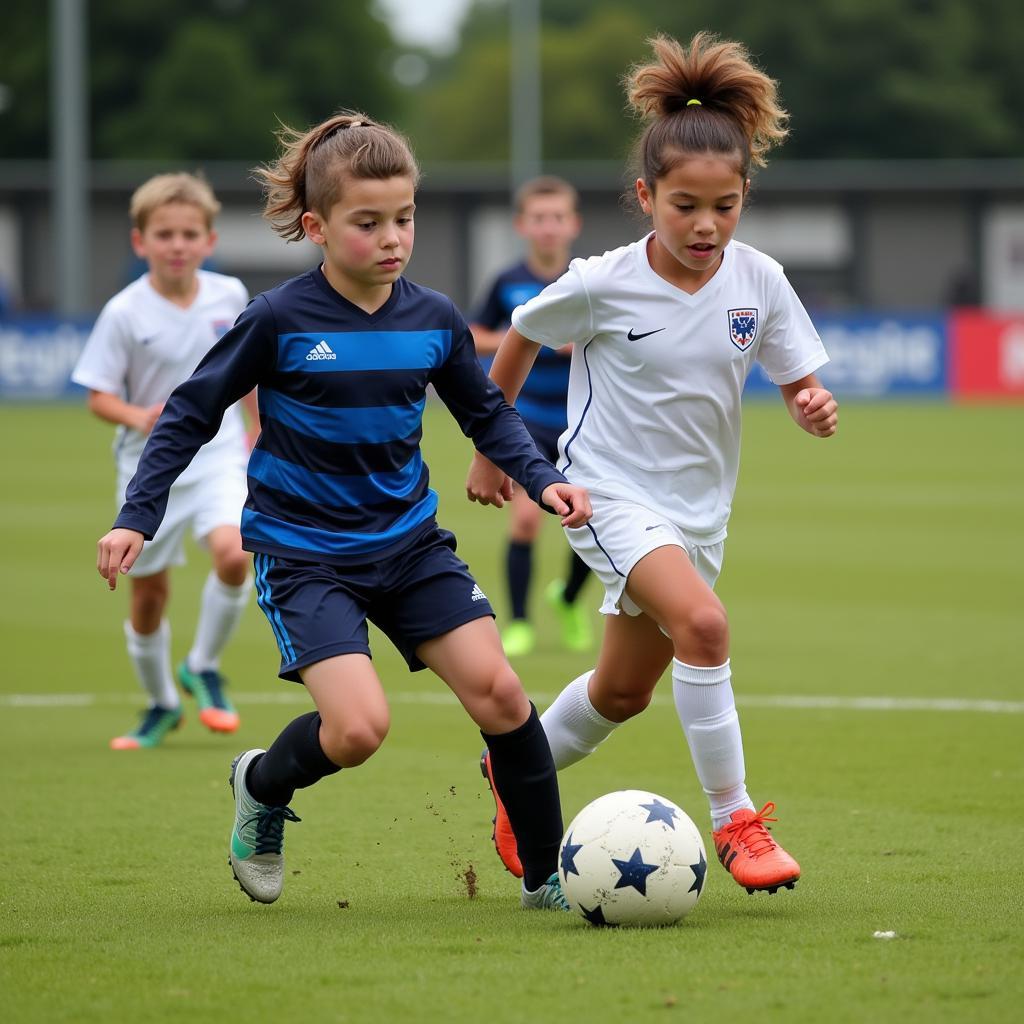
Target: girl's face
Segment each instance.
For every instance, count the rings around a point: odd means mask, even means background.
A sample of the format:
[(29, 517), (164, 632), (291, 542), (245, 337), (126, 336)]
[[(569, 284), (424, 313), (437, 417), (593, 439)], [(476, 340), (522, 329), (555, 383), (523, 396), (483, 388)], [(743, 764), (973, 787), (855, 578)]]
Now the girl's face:
[(131, 239), (134, 252), (148, 264), (151, 281), (158, 292), (167, 295), (175, 295), (193, 287), (196, 273), (205, 259), (212, 253), (217, 236), (209, 227), (204, 212), (193, 203), (173, 202), (156, 207), (149, 215), (142, 229), (133, 229)]
[(335, 289), (350, 299), (375, 299), (390, 294), (390, 287), (403, 271), (411, 255), (414, 238), (414, 186), (411, 178), (402, 176), (385, 179), (347, 178), (340, 200), (332, 206), (326, 218), (312, 211), (303, 214), (302, 222), (308, 237), (324, 250), (324, 274)]
[(658, 179), (653, 191), (642, 178), (636, 181), (637, 195), (644, 212), (652, 218), (655, 235), (648, 247), (649, 261), (657, 274), (687, 292), (695, 292), (714, 275), (720, 264), (723, 251), (735, 233), (748, 184), (736, 169), (735, 161), (724, 154), (693, 154), (675, 164), (664, 176)]

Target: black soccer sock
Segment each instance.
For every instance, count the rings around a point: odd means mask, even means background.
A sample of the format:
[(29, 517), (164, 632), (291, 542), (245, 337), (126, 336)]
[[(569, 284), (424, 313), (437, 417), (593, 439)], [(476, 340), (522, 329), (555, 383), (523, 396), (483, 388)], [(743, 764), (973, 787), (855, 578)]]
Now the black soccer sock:
[(591, 571), (589, 567), (574, 550), (570, 549), (570, 554), (568, 570), (568, 577), (563, 592), (563, 600), (568, 604), (573, 604)]
[(532, 703), (530, 716), (524, 724), (507, 733), (496, 735), (481, 733), (489, 749), (494, 782), (505, 808), (517, 842), (518, 852), (524, 871), (524, 884), (531, 892), (543, 885), (557, 868), (558, 851), (563, 830), (556, 771), (548, 742), (535, 708)]
[(328, 759), (319, 742), (320, 714), (314, 711), (300, 716), (288, 724), (265, 753), (252, 761), (247, 772), (246, 783), (250, 793), (257, 801), (272, 806), (285, 806), (293, 799), (295, 789), (309, 787), (323, 777), (341, 771), (340, 767)]
[(510, 540), (507, 551), (507, 573), (512, 619), (527, 619), (527, 600), (532, 570), (532, 544)]

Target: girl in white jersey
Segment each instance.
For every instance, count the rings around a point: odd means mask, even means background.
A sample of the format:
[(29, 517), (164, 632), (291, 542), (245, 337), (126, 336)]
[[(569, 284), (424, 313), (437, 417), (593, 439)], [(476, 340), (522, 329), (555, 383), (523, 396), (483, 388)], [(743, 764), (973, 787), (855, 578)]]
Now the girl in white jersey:
[[(699, 33), (686, 49), (665, 36), (652, 40), (655, 60), (632, 70), (626, 81), (630, 103), (648, 121), (636, 145), (636, 197), (654, 229), (634, 244), (571, 265), (566, 274), (516, 311), (490, 373), (512, 403), (540, 347), (574, 343), (566, 431), (560, 439), (560, 469), (592, 495), (592, 523), (566, 532), (572, 545), (604, 583), (606, 627), (597, 666), (570, 683), (541, 718), (559, 769), (591, 753), (617, 726), (645, 709), (665, 668), (671, 664), (675, 703), (701, 784), (710, 802), (714, 842), (720, 861), (748, 892), (792, 887), (800, 873), (799, 864), (775, 842), (765, 824), (775, 808), (770, 802), (757, 811), (746, 790), (743, 748), (731, 683), (727, 616), (712, 589), (719, 573), (738, 465), (742, 387), (755, 359), (769, 372), (796, 424), (817, 438), (836, 433), (837, 403), (813, 373), (828, 359), (812, 324), (776, 261), (733, 238), (749, 186), (748, 171), (785, 135), (786, 114), (777, 103), (775, 82), (753, 66), (744, 47)], [(478, 453), (467, 480), (467, 496), (488, 505), (508, 498), (511, 483)], [(515, 843), (496, 792), (495, 843), (507, 868), (517, 871)]]

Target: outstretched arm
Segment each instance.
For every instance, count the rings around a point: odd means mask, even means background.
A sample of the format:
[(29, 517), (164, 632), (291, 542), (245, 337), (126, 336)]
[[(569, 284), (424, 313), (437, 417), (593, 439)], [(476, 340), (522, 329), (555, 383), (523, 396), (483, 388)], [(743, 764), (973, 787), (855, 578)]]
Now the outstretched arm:
[[(490, 377), (502, 391), (507, 402), (513, 405), (534, 363), (540, 346), (526, 338), (513, 328), (509, 328), (499, 347), (490, 372)], [(478, 451), (474, 455), (466, 482), (467, 499), (486, 505), (493, 505), (499, 508), (512, 497), (513, 481), (489, 459)]]
[(814, 436), (824, 438), (830, 437), (836, 433), (838, 420), (838, 404), (831, 392), (822, 387), (816, 375), (810, 374), (793, 383), (780, 385), (781, 395), (794, 421), (803, 429)]
[(163, 402), (146, 407), (130, 403), (115, 394), (91, 388), (88, 399), (88, 408), (97, 417), (107, 422), (128, 427), (147, 435), (151, 432), (163, 408)]
[(500, 345), (491, 368), (490, 377), (501, 390), (506, 400), (510, 405), (514, 405), (520, 391), (535, 361), (541, 345), (525, 337), (514, 328), (510, 327)]

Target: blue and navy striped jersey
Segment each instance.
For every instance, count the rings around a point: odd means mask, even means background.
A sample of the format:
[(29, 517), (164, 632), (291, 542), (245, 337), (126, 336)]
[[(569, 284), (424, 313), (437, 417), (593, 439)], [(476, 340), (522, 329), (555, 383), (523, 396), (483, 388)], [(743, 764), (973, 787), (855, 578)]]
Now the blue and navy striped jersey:
[[(567, 395), (570, 365), (570, 359), (543, 345), (516, 401), (516, 408), (527, 422), (561, 431), (567, 427)], [(509, 327), (513, 310), (541, 292), (551, 282), (540, 278), (522, 261), (497, 276), (485, 300), (472, 319), (490, 331)]]
[(405, 548), (433, 523), (437, 502), (419, 446), (428, 385), (432, 384), (473, 444), (537, 499), (545, 487), (565, 478), (540, 455), (518, 415), (481, 371), (467, 324), (446, 296), (398, 278), (386, 303), (371, 315), (336, 293), (319, 267), (256, 297), (198, 366), (193, 376), (173, 392), (147, 443), (115, 526), (134, 529), (151, 539), (163, 518), (170, 486), (200, 448), (217, 431), (224, 409), (257, 386), (262, 432), (248, 464), (248, 496), (240, 523), (246, 550), (286, 557), (351, 565), (373, 561)]

